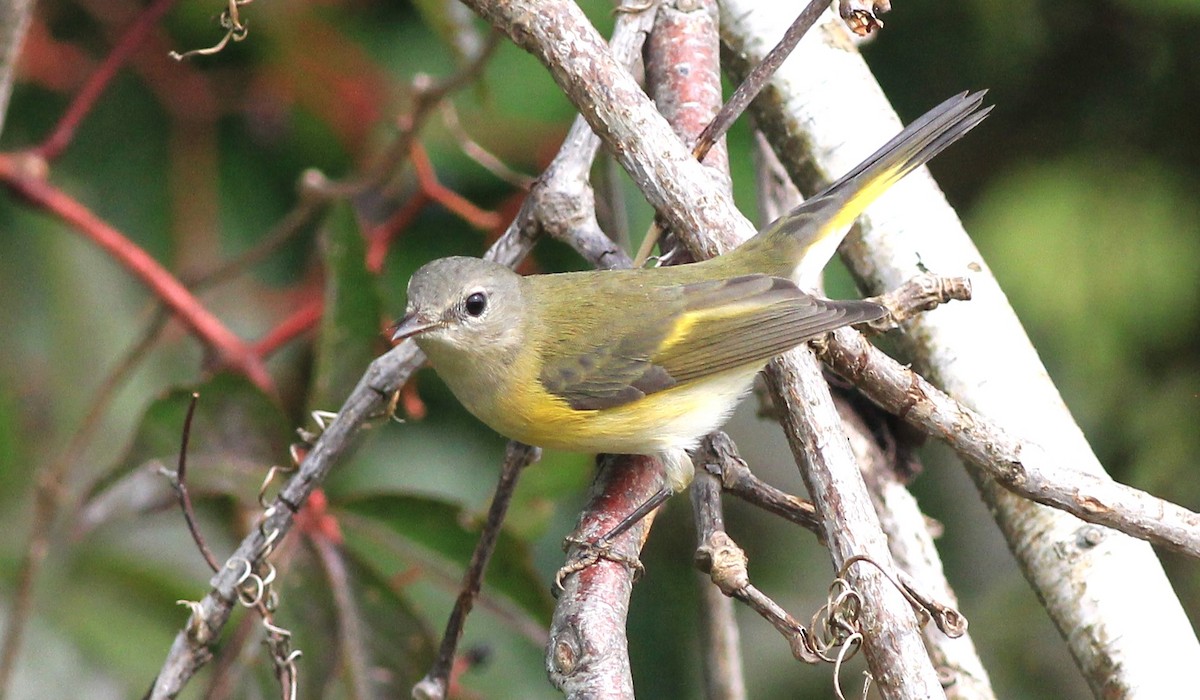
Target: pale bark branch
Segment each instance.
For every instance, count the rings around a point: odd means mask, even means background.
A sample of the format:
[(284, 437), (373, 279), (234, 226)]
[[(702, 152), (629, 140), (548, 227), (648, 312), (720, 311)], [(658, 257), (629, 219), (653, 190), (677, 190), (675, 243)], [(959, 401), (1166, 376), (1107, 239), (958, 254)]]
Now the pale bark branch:
[(34, 4), (33, 0), (0, 0), (0, 133), (2, 133), (9, 101), (13, 87), (17, 61), (20, 54), (20, 49), (32, 16)]
[(1091, 523), (1098, 524), (1196, 558), (1200, 558), (1200, 514), (1078, 467), (1071, 453), (1054, 454), (1036, 444), (1018, 439), (991, 420), (959, 403), (914, 372), (873, 347), (858, 333), (837, 331), (819, 346), (819, 356), (835, 371), (854, 382), (873, 402), (950, 445), (967, 464), (986, 478), (1031, 501), (1048, 505)]
[[(855, 422), (844, 420), (825, 385), (824, 373), (806, 348), (773, 361), (768, 369), (768, 385), (782, 412), (781, 421), (798, 463), (803, 465), (802, 474), (822, 520), (822, 537), (828, 539), (832, 531), (837, 539), (830, 544), (839, 571), (853, 557), (866, 555), (887, 571), (898, 571), (883, 555), (891, 553), (892, 537), (900, 533), (884, 533), (883, 522), (895, 522), (891, 514), (883, 511), (858, 473), (868, 474), (862, 455), (851, 449), (858, 435)], [(897, 651), (888, 646), (883, 656), (869, 638), (864, 645), (871, 668), (909, 668), (911, 673), (889, 675), (879, 680), (882, 696), (929, 697), (940, 694), (942, 679), (913, 630), (915, 624), (910, 606), (897, 601), (895, 587), (873, 567), (851, 568), (850, 575), (872, 575), (866, 581), (850, 579), (861, 593), (879, 595), (887, 589), (892, 597), (890, 605), (876, 605), (874, 609), (893, 617), (871, 627), (872, 617), (867, 615), (862, 633), (882, 639), (895, 635), (905, 647)], [(770, 221), (800, 203), (800, 194), (788, 180), (782, 166), (759, 133), (755, 150), (759, 191), (759, 203), (763, 221)], [(783, 379), (783, 375), (790, 372), (801, 378), (805, 386), (822, 388), (808, 401)], [(802, 284), (819, 290), (823, 288), (820, 280), (801, 280)]]
[[(954, 214), (926, 173), (915, 173), (873, 204), (841, 251), (858, 277), (873, 291), (895, 287), (916, 274), (921, 264), (937, 273), (969, 275), (974, 286), (973, 302), (943, 307), (906, 324), (902, 341), (922, 372), (952, 396), (1098, 480), (1108, 479), (1050, 380), (1004, 296)], [(1070, 515), (1016, 497), (977, 470), (971, 471), (1025, 574), (1062, 633), (1093, 691), (1104, 695), (1166, 697), (1177, 691), (1177, 668), (1200, 664), (1200, 645), (1152, 549), (1144, 543), (1108, 531), (1094, 547), (1084, 534), (1092, 529)], [(816, 186), (854, 166), (900, 125), (862, 59), (835, 20), (827, 19), (804, 42), (757, 102), (756, 121), (801, 187)], [(786, 20), (778, 4), (728, 0), (722, 3), (722, 33), (736, 72), (746, 71), (769, 48)]]
[[(854, 452), (872, 496), (897, 567), (934, 597), (939, 605), (957, 608), (957, 598), (947, 579), (927, 520), (913, 496), (895, 474), (893, 461), (881, 449), (863, 418), (842, 401), (838, 406)], [(988, 674), (965, 627), (960, 634), (952, 637), (928, 622), (921, 630), (948, 700), (994, 700), (995, 696)]]

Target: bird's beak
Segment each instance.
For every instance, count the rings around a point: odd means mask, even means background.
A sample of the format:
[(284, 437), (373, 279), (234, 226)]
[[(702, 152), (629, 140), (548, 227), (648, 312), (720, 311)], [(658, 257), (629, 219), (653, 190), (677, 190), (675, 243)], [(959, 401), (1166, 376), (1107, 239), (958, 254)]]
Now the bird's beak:
[(392, 342), (398, 342), (430, 330), (441, 327), (443, 325), (441, 321), (424, 319), (418, 312), (409, 312), (397, 323), (391, 337)]

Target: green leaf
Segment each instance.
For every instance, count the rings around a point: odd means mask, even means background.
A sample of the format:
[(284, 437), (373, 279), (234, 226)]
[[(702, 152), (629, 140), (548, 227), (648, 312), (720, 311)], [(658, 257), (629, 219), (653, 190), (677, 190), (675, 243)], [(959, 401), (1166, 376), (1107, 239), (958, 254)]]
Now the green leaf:
[[(42, 608), (44, 616), (65, 632), (76, 647), (95, 660), (113, 676), (122, 679), (131, 687), (143, 685), (157, 674), (167, 649), (176, 633), (187, 621), (188, 611), (175, 602), (180, 599), (196, 595), (200, 588), (190, 572), (181, 572), (155, 553), (148, 557), (131, 554), (103, 545), (75, 548), (65, 576), (46, 599), (54, 602)], [(149, 542), (152, 551), (157, 543)]]
[(343, 550), (352, 589), (352, 599), (356, 604), (367, 634), (364, 641), (370, 656), (370, 670), (383, 669), (384, 685), (376, 687), (379, 697), (401, 697), (409, 694), (413, 685), (426, 674), (435, 656), (438, 638), (407, 599), (398, 594), (397, 590), (365, 561), (356, 556), (352, 551)]
[(176, 470), (184, 423), (193, 392), (200, 394), (191, 430), (187, 464), (187, 484), (194, 499), (217, 495), (231, 496), (241, 503), (252, 504), (269, 467), (287, 460), (291, 426), (278, 405), (240, 375), (220, 374), (197, 386), (174, 389), (148, 407), (125, 455), (89, 493), (77, 522), (78, 532), (86, 532), (115, 518), (129, 517), (175, 505), (177, 495), (160, 469)]
[[(353, 535), (359, 538), (351, 543), (381, 556), (389, 553), (412, 564), (420, 555), (412, 545), (451, 561), (459, 572), (466, 568), (478, 540), (481, 524), (460, 507), (450, 503), (412, 495), (388, 494), (354, 498), (338, 503), (338, 509), (350, 515), (351, 519), (343, 521), (348, 539)], [(553, 606), (548, 583), (540, 577), (533, 565), (530, 546), (502, 529), (485, 578), (485, 590), (507, 597), (541, 624), (548, 624)], [(366, 519), (383, 528), (356, 527), (353, 516)]]
[(326, 269), (325, 305), (317, 343), (315, 371), (309, 397), (310, 409), (332, 410), (341, 404), (360, 378), (370, 362), (382, 349), (380, 326), (381, 304), (375, 288), (375, 281), (365, 267), (365, 243), (350, 205), (346, 202), (332, 208), (324, 224), (321, 239)]

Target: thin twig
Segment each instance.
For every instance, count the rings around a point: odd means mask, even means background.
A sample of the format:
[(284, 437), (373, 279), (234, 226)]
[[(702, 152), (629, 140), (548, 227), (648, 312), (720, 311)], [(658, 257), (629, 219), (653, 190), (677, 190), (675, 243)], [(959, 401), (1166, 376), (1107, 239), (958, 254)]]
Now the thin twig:
[(280, 321), (266, 334), (252, 344), (252, 349), (260, 357), (265, 359), (275, 352), (279, 348), (298, 336), (316, 327), (322, 317), (324, 309), (324, 300), (321, 296), (317, 295), (303, 303), (284, 319)]
[(500, 222), (498, 215), (494, 212), (483, 210), (470, 201), (439, 182), (426, 152), (420, 142), (414, 141), (410, 150), (410, 157), (421, 188), (431, 200), (435, 201), (474, 227), (486, 231), (495, 228)]
[[(775, 602), (750, 583), (745, 552), (725, 533), (719, 498), (721, 487), (714, 474), (706, 472), (698, 473), (692, 488), (692, 499), (697, 527), (698, 545), (695, 556), (696, 567), (710, 578), (715, 587), (724, 595), (743, 602), (765, 619), (785, 638), (795, 658), (812, 664), (820, 660), (813, 648), (807, 631), (800, 622)], [(703, 462), (720, 461), (710, 440), (706, 440), (697, 454)]]
[(413, 85), (414, 96), (412, 110), (401, 119), (398, 133), (366, 172), (351, 179), (335, 183), (328, 183), (327, 193), (351, 196), (380, 185), (395, 173), (397, 169), (409, 156), (420, 130), (429, 116), (445, 98), (478, 78), (490, 60), (499, 43), (500, 35), (492, 31), (480, 52), (457, 72), (439, 81), (434, 80), (425, 75), (417, 76)]
[(197, 547), (211, 569), (215, 572), (219, 569), (219, 563), (212, 553), (199, 529), (190, 495), (186, 482), (186, 472), (187, 454), (193, 420), (199, 396), (198, 392), (193, 392), (191, 396), (183, 427), (177, 469), (174, 474), (167, 474), (177, 494), (188, 529)]
[(388, 252), (395, 238), (415, 220), (417, 216), (431, 200), (428, 194), (423, 190), (417, 190), (409, 200), (399, 207), (384, 221), (374, 226), (369, 235), (366, 257), (366, 266), (369, 271), (375, 273), (381, 272)]
[(337, 657), (344, 663), (352, 692), (351, 697), (361, 700), (368, 700), (376, 696), (371, 691), (371, 667), (372, 659), (366, 645), (366, 632), (363, 628), (363, 621), (351, 590), (350, 579), (342, 553), (336, 545), (326, 537), (316, 534), (309, 539), (320, 561), (330, 588), (337, 616), (337, 637), (340, 648)]
[(746, 76), (710, 123), (698, 137), (693, 148), (693, 155), (702, 161), (714, 143), (723, 136), (751, 102), (760, 92), (798, 43), (828, 6), (828, 0), (811, 0), (795, 19), (779, 42)]
[(458, 143), (461, 150), (475, 162), (501, 180), (518, 189), (528, 191), (534, 182), (534, 178), (514, 170), (497, 157), (471, 138), (461, 124), (453, 102), (446, 100), (441, 103), (442, 123)]
[(756, 477), (739, 455), (735, 445), (723, 431), (710, 436), (706, 443), (706, 450), (701, 453), (703, 457), (697, 461), (696, 468), (712, 474), (720, 480), (723, 491), (803, 527), (819, 537), (823, 536), (820, 520), (812, 503), (806, 500), (782, 491)]
[[(726, 595), (720, 585), (701, 579), (700, 617), (701, 625), (701, 645), (704, 655), (704, 677), (707, 700), (743, 700), (746, 696), (744, 668), (739, 641), (739, 632), (733, 608), (732, 598)], [(701, 564), (703, 552), (708, 574), (715, 576), (713, 562), (714, 543), (718, 531), (724, 532), (723, 515), (721, 507), (721, 486), (716, 475), (698, 470), (690, 491), (694, 519), (699, 543), (696, 560), (698, 568), (705, 569)]]
[(523, 469), (540, 458), (541, 449), (510, 441), (499, 479), (480, 537), (464, 575), (461, 587), (444, 632), (437, 656), (426, 676), (413, 688), (413, 697), (425, 700), (444, 700), (449, 686), (450, 674), (466, 620), (480, 591), (482, 580), (496, 544), (519, 477)]

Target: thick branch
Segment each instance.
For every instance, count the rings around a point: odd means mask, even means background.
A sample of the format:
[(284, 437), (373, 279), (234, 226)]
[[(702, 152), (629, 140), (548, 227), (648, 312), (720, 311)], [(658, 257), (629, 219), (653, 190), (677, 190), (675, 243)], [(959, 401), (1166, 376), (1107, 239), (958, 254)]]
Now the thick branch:
[[(975, 292), (972, 304), (939, 308), (908, 324), (902, 340), (925, 375), (960, 400), (1102, 481), (1106, 476), (1042, 366), (1004, 296), (954, 214), (927, 175), (916, 172), (875, 202), (860, 223), (861, 235), (850, 237), (841, 252), (871, 291), (893, 288), (915, 275), (922, 264), (940, 275), (970, 275)], [(1080, 547), (1081, 523), (1074, 517), (1021, 500), (976, 472), (977, 482), (1025, 573), (1063, 634), (1095, 692), (1106, 695), (1170, 696), (1176, 668), (1200, 664), (1200, 644), (1150, 547), (1113, 533), (1096, 546)], [(756, 119), (796, 181), (805, 188), (839, 175), (856, 164), (900, 124), (870, 73), (835, 19), (830, 19), (809, 36), (756, 103)], [(768, 49), (787, 20), (781, 4), (728, 0), (722, 4), (722, 33), (736, 71), (747, 71)]]
[[(565, 578), (552, 621), (546, 664), (551, 681), (569, 698), (634, 698), (625, 631), (634, 576), (633, 567), (653, 520), (653, 516), (644, 518), (611, 542), (611, 555), (596, 561)], [(587, 505), (575, 532), (578, 542), (593, 541), (612, 530), (632, 508), (642, 504), (661, 488), (665, 471), (657, 458), (637, 455), (607, 455), (610, 464), (600, 467)]]
[[(843, 400), (838, 405), (851, 445), (873, 498), (891, 552), (900, 570), (934, 596), (939, 606), (958, 607), (957, 599), (945, 575), (929, 524), (913, 496), (897, 476), (893, 456), (886, 454), (872, 434), (872, 427)], [(963, 623), (961, 633), (950, 636), (938, 626), (927, 622), (922, 629), (924, 639), (949, 700), (995, 700), (987, 672)]]

